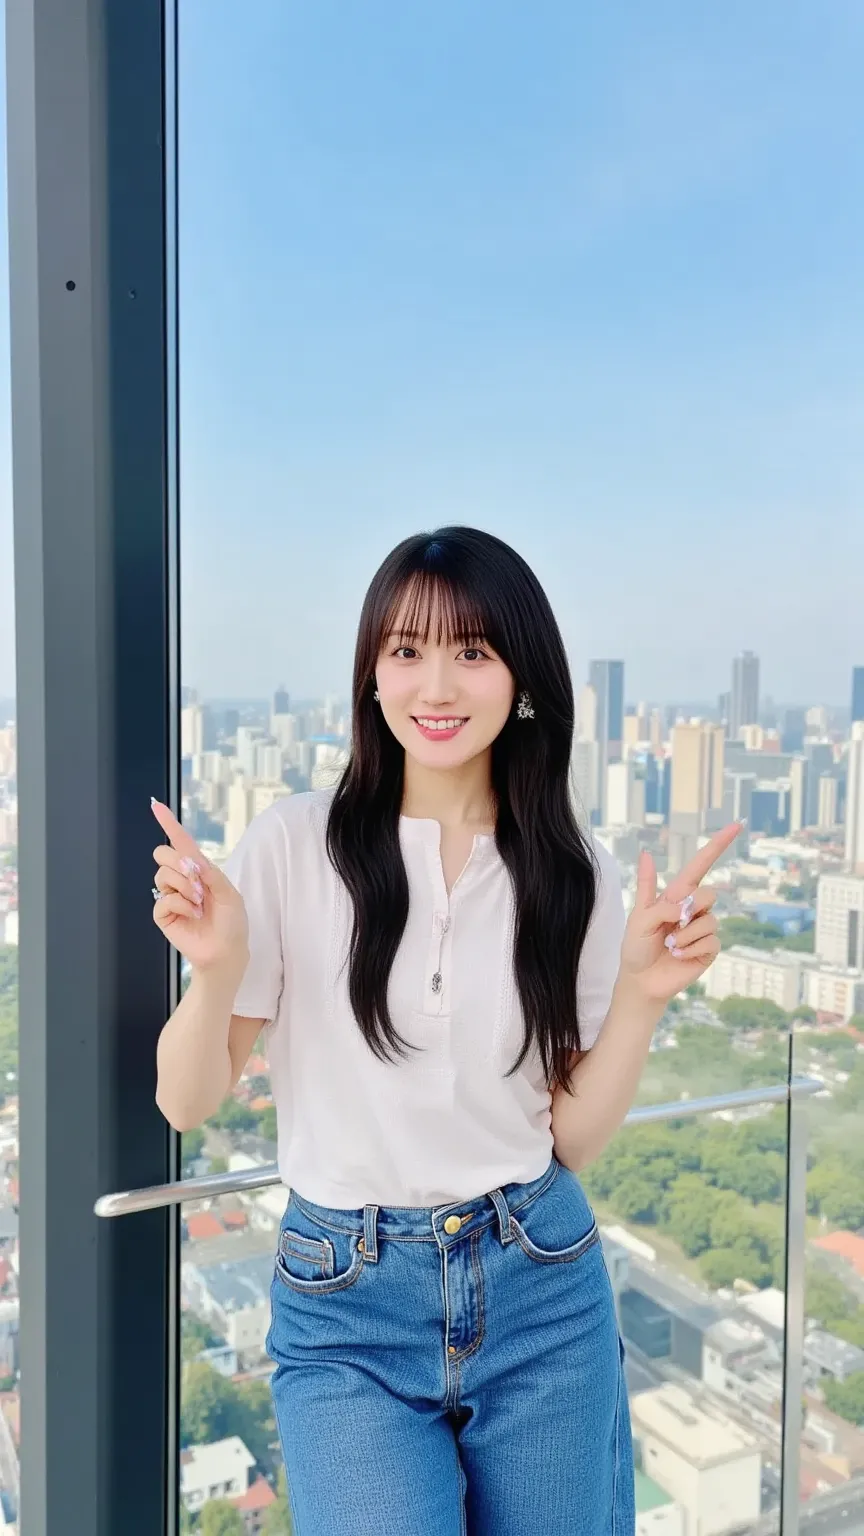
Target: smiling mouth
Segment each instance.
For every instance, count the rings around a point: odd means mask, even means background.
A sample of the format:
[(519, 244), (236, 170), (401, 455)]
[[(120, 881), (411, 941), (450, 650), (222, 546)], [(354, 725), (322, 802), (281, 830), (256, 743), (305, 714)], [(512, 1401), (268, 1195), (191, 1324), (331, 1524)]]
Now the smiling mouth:
[(412, 717), (415, 724), (424, 735), (431, 736), (451, 737), (466, 724), (469, 717)]

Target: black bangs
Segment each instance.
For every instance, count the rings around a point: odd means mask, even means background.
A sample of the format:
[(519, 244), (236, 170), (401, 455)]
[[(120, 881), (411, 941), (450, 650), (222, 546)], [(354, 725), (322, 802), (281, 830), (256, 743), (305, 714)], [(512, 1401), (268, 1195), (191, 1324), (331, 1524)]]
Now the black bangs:
[(378, 650), (382, 650), (392, 635), (404, 644), (419, 640), (421, 644), (428, 644), (431, 635), (437, 644), (465, 646), (485, 640), (498, 650), (498, 640), (493, 631), (497, 628), (477, 594), (469, 592), (463, 582), (427, 566), (409, 573), (395, 583), (381, 621)]

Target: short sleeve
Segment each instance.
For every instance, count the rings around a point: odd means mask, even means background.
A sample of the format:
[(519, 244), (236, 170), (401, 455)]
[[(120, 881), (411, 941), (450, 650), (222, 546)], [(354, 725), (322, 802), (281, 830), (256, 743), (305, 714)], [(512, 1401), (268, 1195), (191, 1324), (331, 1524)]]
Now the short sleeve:
[(249, 928), (249, 962), (233, 1004), (233, 1014), (273, 1022), (277, 1016), (284, 983), (284, 963), (282, 939), (283, 919), (287, 897), (287, 841), (284, 824), (272, 807), (254, 818), (223, 865), (223, 872), (244, 898)]
[(577, 996), (580, 1045), (582, 1050), (588, 1050), (595, 1043), (609, 1009), (619, 969), (621, 948), (626, 920), (620, 875), (616, 861), (601, 845), (595, 845), (598, 873), (595, 905), (580, 959)]

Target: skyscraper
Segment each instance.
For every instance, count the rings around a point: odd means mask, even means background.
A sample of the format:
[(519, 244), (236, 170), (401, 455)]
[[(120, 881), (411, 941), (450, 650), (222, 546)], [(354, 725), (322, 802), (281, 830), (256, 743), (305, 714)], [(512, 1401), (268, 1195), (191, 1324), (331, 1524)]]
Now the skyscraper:
[(852, 873), (864, 876), (864, 721), (853, 722), (851, 740), (849, 746), (845, 818), (846, 816), (845, 859)]
[(851, 719), (853, 723), (859, 721), (864, 721), (864, 666), (853, 667), (852, 681)]
[(620, 660), (592, 660), (589, 667), (589, 682), (597, 697), (596, 736), (599, 745), (598, 762), (601, 822), (605, 820), (607, 791), (607, 771), (609, 763), (620, 760), (622, 752), (624, 707), (624, 663)]
[(754, 653), (746, 651), (733, 659), (731, 692), (729, 714), (729, 737), (734, 740), (738, 738), (742, 726), (758, 722), (759, 710), (759, 659)]
[(679, 870), (696, 852), (699, 836), (719, 821), (723, 805), (724, 785), (724, 731), (722, 726), (700, 720), (678, 722), (672, 729), (672, 771), (669, 825), (669, 870)]

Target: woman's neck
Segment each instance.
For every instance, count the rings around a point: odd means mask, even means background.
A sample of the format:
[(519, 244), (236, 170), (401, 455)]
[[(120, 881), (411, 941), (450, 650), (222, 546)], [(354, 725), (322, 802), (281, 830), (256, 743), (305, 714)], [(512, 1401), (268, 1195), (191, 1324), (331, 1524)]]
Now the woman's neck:
[(437, 820), (442, 826), (459, 826), (492, 829), (495, 822), (495, 801), (491, 783), (491, 752), (480, 755), (457, 769), (438, 770), (421, 765), (406, 754), (404, 769), (402, 815), (412, 818)]

